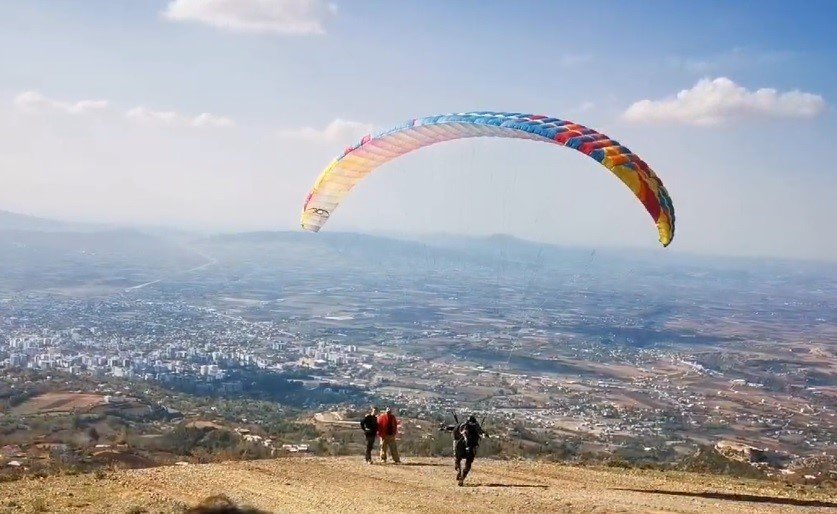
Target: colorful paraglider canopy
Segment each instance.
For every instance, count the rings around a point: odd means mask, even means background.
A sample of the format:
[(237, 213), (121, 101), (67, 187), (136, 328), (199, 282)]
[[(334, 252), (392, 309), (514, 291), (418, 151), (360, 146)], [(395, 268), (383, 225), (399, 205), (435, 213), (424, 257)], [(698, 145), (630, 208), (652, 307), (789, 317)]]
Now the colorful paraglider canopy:
[(417, 118), (380, 133), (363, 137), (359, 143), (347, 149), (326, 167), (317, 179), (304, 204), (301, 220), (304, 229), (316, 232), (323, 226), (343, 199), (356, 184), (384, 163), (417, 149), (444, 141), (477, 137), (494, 137), (526, 139), (569, 147), (593, 158), (617, 176), (636, 196), (656, 223), (661, 244), (666, 247), (673, 239), (675, 227), (674, 209), (670, 196), (659, 178), (641, 158), (613, 139), (594, 130), (567, 120), (531, 114), (480, 111)]

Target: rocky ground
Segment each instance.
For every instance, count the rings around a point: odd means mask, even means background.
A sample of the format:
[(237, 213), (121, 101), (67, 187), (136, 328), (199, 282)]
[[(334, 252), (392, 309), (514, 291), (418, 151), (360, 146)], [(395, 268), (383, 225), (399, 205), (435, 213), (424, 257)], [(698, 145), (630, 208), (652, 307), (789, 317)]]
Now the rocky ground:
[(327, 458), (304, 457), (215, 464), (173, 466), (82, 475), (24, 479), (0, 484), (0, 512), (49, 512), (166, 513), (181, 512), (211, 496), (223, 494), (238, 504), (274, 512), (447, 512), (476, 509), (481, 512), (726, 512), (834, 512), (837, 507), (837, 490), (678, 472), (576, 467), (545, 463), (478, 460), (464, 488), (457, 487), (449, 459), (410, 459), (402, 465), (365, 464), (361, 457)]

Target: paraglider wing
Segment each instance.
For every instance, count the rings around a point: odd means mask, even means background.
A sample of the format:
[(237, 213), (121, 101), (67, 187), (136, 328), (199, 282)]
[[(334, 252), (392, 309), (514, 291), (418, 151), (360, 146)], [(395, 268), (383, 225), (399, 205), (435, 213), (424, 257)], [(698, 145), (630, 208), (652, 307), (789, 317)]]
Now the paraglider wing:
[(384, 163), (419, 148), (449, 140), (477, 137), (495, 137), (527, 139), (560, 145), (578, 150), (599, 162), (625, 183), (643, 205), (657, 225), (660, 243), (665, 247), (673, 240), (675, 220), (674, 209), (670, 196), (660, 180), (645, 162), (625, 147), (601, 133), (570, 121), (530, 114), (490, 112), (470, 112), (466, 113), (433, 116), (416, 119), (373, 136), (368, 135), (329, 164), (317, 179), (305, 202), (301, 218), (302, 228), (316, 232), (322, 227), (343, 199), (358, 182)]

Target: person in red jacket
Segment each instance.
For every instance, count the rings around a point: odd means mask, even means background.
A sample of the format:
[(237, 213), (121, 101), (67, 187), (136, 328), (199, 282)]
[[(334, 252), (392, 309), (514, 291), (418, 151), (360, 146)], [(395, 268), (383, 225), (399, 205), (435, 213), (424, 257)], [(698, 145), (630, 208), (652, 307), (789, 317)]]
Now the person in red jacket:
[(378, 434), (381, 440), (380, 457), (383, 462), (386, 462), (388, 449), (391, 454), (394, 463), (400, 463), (400, 460), (397, 448), (396, 439), (398, 422), (396, 416), (394, 415), (392, 407), (387, 407), (386, 412), (378, 417)]

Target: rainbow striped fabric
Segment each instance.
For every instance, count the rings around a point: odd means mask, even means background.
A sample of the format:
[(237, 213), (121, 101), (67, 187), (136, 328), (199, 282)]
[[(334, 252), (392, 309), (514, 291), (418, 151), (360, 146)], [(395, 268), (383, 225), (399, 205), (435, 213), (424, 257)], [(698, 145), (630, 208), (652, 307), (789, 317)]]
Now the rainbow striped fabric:
[(594, 130), (567, 120), (532, 114), (479, 111), (425, 117), (411, 120), (403, 124), (374, 135), (367, 135), (330, 163), (317, 179), (305, 202), (301, 218), (302, 228), (317, 232), (333, 213), (337, 206), (358, 182), (384, 163), (414, 150), (437, 143), (456, 139), (478, 137), (495, 137), (527, 139), (565, 146), (586, 154), (606, 167), (629, 188), (644, 206), (656, 224), (661, 244), (666, 247), (673, 239), (675, 226), (674, 208), (670, 196), (659, 178), (641, 158), (616, 141)]

